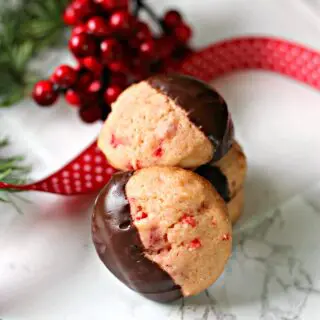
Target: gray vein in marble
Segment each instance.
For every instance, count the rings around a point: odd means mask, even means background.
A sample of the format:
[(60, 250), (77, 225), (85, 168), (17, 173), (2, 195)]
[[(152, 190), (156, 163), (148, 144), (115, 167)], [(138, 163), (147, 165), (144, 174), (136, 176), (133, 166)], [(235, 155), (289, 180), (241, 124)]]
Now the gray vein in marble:
[[(254, 260), (262, 264), (265, 268), (265, 273), (261, 298), (262, 303), (260, 317), (262, 319), (291, 319), (289, 320), (299, 319), (302, 311), (305, 306), (310, 293), (318, 293), (313, 287), (312, 279), (308, 273), (304, 268), (302, 261), (294, 257), (294, 248), (291, 246), (274, 244), (266, 239), (269, 230), (277, 223), (278, 229), (283, 229), (285, 222), (279, 209), (277, 209), (274, 214), (254, 230), (248, 234), (243, 234), (239, 244), (242, 252), (247, 259)], [(252, 257), (246, 253), (245, 247), (247, 239), (262, 241), (271, 251), (269, 255), (265, 257)], [(281, 305), (274, 300), (272, 289), (277, 286), (288, 300), (288, 307)], [(283, 268), (289, 276), (285, 277), (281, 272)]]
[[(238, 234), (234, 241), (234, 252), (226, 269), (225, 276), (228, 277), (228, 273), (232, 275), (232, 266), (237, 266), (241, 269), (246, 267), (244, 261), (257, 263), (263, 272), (263, 278), (261, 295), (256, 299), (261, 302), (259, 319), (264, 320), (275, 320), (279, 319), (294, 320), (302, 320), (301, 315), (305, 307), (310, 294), (320, 295), (320, 290), (314, 287), (311, 275), (307, 271), (304, 266), (304, 262), (297, 258), (293, 246), (274, 243), (268, 237), (270, 231), (275, 229), (280, 231), (284, 229), (286, 222), (280, 209), (276, 209), (273, 214), (262, 222), (252, 230), (247, 230), (242, 233)], [(189, 319), (193, 319), (194, 312), (200, 315), (202, 320), (214, 319), (219, 320), (238, 320), (237, 315), (227, 312), (226, 305), (227, 301), (219, 301), (212, 296), (212, 293), (206, 290), (200, 302), (196, 303), (188, 299), (182, 300), (179, 310), (181, 320)], [(320, 211), (313, 203), (308, 203), (316, 213)]]
[(312, 209), (315, 214), (320, 215), (320, 205), (315, 203), (310, 199), (306, 196), (304, 197), (303, 198), (304, 203)]

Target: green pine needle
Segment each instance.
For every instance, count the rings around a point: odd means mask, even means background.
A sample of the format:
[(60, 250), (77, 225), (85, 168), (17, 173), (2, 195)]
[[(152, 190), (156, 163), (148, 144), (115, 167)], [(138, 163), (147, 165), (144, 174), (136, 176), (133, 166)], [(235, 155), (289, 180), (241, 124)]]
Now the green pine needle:
[[(9, 157), (1, 157), (1, 150), (6, 147), (9, 143), (8, 139), (0, 139), (0, 182), (3, 182), (13, 184), (23, 184), (27, 182), (26, 176), (30, 172), (31, 168), (28, 166), (21, 165), (21, 163), (25, 158), (21, 156)], [(9, 203), (21, 214), (21, 209), (16, 205), (16, 199), (25, 201), (27, 200), (18, 195), (19, 190), (7, 189), (0, 189), (0, 202)]]
[(28, 66), (31, 60), (42, 50), (57, 44), (63, 39), (63, 34), (65, 27), (61, 18), (63, 11), (69, 0), (21, 0), (19, 4), (13, 8), (9, 6), (1, 6), (0, 11), (0, 107), (7, 107), (16, 103), (30, 93), (30, 89), (38, 79), (31, 75)]

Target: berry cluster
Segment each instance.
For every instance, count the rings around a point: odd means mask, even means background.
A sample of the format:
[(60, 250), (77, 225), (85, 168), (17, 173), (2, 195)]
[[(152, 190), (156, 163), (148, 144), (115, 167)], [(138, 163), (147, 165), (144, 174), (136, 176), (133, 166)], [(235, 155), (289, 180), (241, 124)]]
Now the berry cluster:
[[(132, 11), (128, 0), (74, 0), (66, 8), (63, 17), (65, 24), (72, 26), (69, 48), (79, 64), (75, 68), (65, 65), (59, 66), (54, 72), (49, 80), (42, 80), (35, 85), (33, 92), (33, 98), (40, 106), (50, 106), (56, 102), (60, 94), (64, 95), (65, 99), (70, 105), (78, 107), (80, 116), (82, 120), (89, 123), (101, 119), (105, 119), (109, 112), (111, 103), (115, 101), (120, 93), (132, 82), (141, 80), (153, 74), (169, 70), (174, 70), (185, 56), (190, 52), (188, 45), (192, 32), (189, 26), (185, 24), (179, 12), (173, 10), (167, 11), (160, 20), (142, 0), (132, 1)], [(143, 10), (147, 12), (161, 30), (159, 35), (152, 32), (148, 24), (139, 19), (139, 13)]]

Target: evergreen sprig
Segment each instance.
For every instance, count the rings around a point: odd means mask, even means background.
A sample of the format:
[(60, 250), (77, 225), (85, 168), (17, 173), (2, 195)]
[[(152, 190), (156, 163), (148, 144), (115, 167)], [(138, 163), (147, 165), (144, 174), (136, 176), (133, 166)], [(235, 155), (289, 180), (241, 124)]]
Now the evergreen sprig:
[(65, 27), (61, 17), (68, 0), (20, 0), (17, 5), (9, 7), (9, 6), (0, 8), (0, 107), (10, 106), (24, 97), (30, 90), (38, 78), (28, 70), (28, 66), (31, 59), (35, 57), (41, 50), (54, 45), (61, 41), (63, 32)]
[[(13, 184), (21, 184), (26, 183), (26, 177), (28, 172), (30, 171), (30, 167), (20, 164), (25, 159), (21, 156), (7, 157), (1, 157), (1, 151), (9, 144), (8, 139), (0, 139), (0, 182), (3, 182)], [(18, 190), (8, 189), (0, 189), (0, 202), (10, 203), (15, 206), (15, 207), (20, 213), (19, 209), (15, 203), (14, 198), (22, 198), (17, 195)]]

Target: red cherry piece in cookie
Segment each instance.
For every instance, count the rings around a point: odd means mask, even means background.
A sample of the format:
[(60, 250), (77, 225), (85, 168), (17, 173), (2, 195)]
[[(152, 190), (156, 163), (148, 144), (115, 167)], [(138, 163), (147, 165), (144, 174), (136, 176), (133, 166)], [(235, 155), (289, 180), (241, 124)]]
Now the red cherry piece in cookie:
[(156, 227), (152, 227), (150, 231), (149, 242), (149, 247), (153, 247), (158, 244), (162, 241), (162, 238), (160, 230)]
[(187, 224), (193, 227), (196, 227), (196, 223), (197, 225), (195, 218), (192, 216), (185, 214), (184, 214), (180, 220), (180, 222)]
[(135, 169), (138, 170), (143, 168), (142, 164), (140, 160), (136, 160), (136, 162)]
[(222, 240), (225, 241), (231, 240), (232, 237), (231, 236), (228, 232), (226, 235), (225, 233), (222, 237)]
[(142, 211), (143, 212), (138, 212), (135, 217), (135, 220), (139, 220), (137, 221), (144, 219), (148, 217), (148, 214), (147, 213)]
[(129, 163), (126, 165), (126, 169), (130, 171), (134, 170), (134, 168), (131, 163)]
[(202, 246), (201, 241), (197, 238), (196, 238), (190, 242), (188, 246), (189, 250), (190, 248), (191, 250), (200, 248)]
[(164, 152), (162, 147), (161, 146), (159, 147), (154, 151), (153, 156), (158, 158), (162, 157)]
[(118, 146), (123, 144), (122, 140), (118, 138), (113, 134), (111, 134), (110, 144), (113, 148), (117, 148)]

